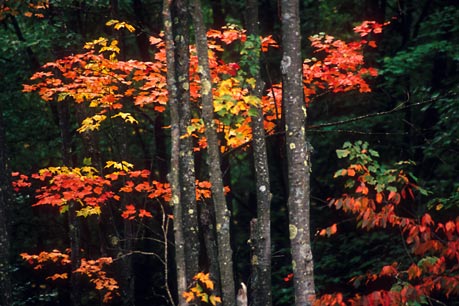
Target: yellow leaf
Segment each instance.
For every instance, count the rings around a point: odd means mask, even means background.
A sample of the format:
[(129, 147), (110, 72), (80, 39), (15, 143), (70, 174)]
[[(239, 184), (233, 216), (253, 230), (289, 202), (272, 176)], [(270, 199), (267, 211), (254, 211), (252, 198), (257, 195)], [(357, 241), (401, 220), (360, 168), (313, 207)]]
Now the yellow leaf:
[(88, 206), (76, 211), (76, 215), (78, 216), (87, 217), (90, 215), (100, 215), (101, 213), (101, 209), (99, 206), (91, 207), (93, 206)]
[(201, 301), (206, 302), (204, 303), (208, 303), (209, 299), (209, 296), (206, 294), (202, 294), (201, 297)]
[(111, 26), (115, 24), (119, 23), (119, 21), (115, 19), (110, 19), (112, 20), (107, 21), (105, 25), (107, 26)]
[(254, 78), (249, 78), (245, 80), (247, 81), (246, 82), (254, 89), (256, 85), (256, 79)]
[(195, 298), (195, 295), (191, 292), (183, 292), (182, 296), (184, 297), (187, 303), (191, 301)]
[(111, 20), (106, 23), (106, 26), (113, 26), (115, 30), (118, 30), (122, 28), (126, 28), (129, 32), (135, 32), (135, 28), (131, 25), (125, 22), (123, 22), (116, 20)]
[(101, 122), (105, 120), (107, 116), (103, 115), (96, 114), (96, 115), (87, 118), (83, 120), (81, 127), (76, 130), (81, 133), (88, 131), (91, 131), (99, 129)]
[(110, 117), (112, 118), (121, 117), (124, 121), (133, 124), (138, 124), (138, 122), (130, 113), (126, 113), (120, 112), (117, 114)]
[(210, 303), (215, 306), (217, 303), (221, 303), (221, 298), (217, 296), (213, 295), (212, 294), (209, 298)]
[(121, 170), (128, 171), (134, 167), (134, 165), (129, 163), (125, 161), (123, 161), (120, 163), (113, 161), (107, 161), (105, 167), (105, 168), (109, 168), (112, 167), (115, 169)]

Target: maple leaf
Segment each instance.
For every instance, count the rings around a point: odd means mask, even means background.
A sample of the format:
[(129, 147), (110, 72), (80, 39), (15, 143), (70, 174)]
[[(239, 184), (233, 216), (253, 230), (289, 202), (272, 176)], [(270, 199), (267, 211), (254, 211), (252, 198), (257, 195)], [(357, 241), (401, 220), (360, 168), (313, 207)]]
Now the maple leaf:
[(130, 113), (126, 113), (120, 112), (117, 114), (110, 117), (112, 118), (121, 117), (124, 121), (133, 124), (138, 124), (138, 122)]
[(183, 292), (182, 295), (185, 299), (187, 303), (188, 303), (195, 299), (195, 294), (193, 292), (187, 291), (185, 292)]
[(141, 218), (145, 217), (152, 218), (152, 214), (144, 209), (140, 209), (139, 212), (139, 217)]
[(78, 216), (87, 217), (90, 215), (99, 215), (101, 214), (101, 210), (100, 206), (90, 207), (92, 206), (88, 206), (76, 211), (76, 215)]
[(133, 204), (129, 204), (125, 206), (126, 208), (125, 212), (124, 210), (121, 216), (123, 217), (121, 218), (132, 220), (135, 218), (136, 210), (135, 206)]
[(267, 52), (269, 48), (269, 47), (278, 48), (279, 48), (279, 46), (276, 41), (272, 38), (272, 35), (268, 35), (270, 36), (262, 37), (261, 40), (261, 44), (262, 52)]
[(329, 237), (337, 232), (337, 225), (336, 223), (331, 226), (321, 230), (319, 233), (320, 236), (324, 236), (327, 235)]
[(105, 26), (113, 26), (115, 30), (118, 30), (122, 28), (126, 28), (129, 32), (135, 32), (135, 28), (131, 25), (125, 22), (118, 21), (118, 20), (113, 19), (106, 22)]
[(51, 276), (48, 276), (47, 279), (50, 279), (54, 281), (58, 279), (66, 279), (68, 278), (68, 274), (66, 273), (59, 274), (57, 273)]
[(108, 168), (112, 167), (115, 169), (126, 171), (128, 171), (134, 167), (133, 164), (131, 164), (125, 161), (119, 162), (111, 161), (107, 161), (105, 167), (103, 168)]
[(104, 115), (97, 114), (95, 115), (84, 119), (81, 125), (77, 130), (78, 132), (83, 133), (87, 131), (89, 131), (98, 130), (102, 121), (106, 120), (106, 116)]
[(217, 296), (213, 295), (210, 295), (209, 300), (211, 304), (215, 306), (218, 303), (222, 303), (221, 298)]
[(155, 45), (163, 41), (163, 39), (161, 38), (156, 37), (152, 36), (150, 36), (149, 39), (151, 45)]

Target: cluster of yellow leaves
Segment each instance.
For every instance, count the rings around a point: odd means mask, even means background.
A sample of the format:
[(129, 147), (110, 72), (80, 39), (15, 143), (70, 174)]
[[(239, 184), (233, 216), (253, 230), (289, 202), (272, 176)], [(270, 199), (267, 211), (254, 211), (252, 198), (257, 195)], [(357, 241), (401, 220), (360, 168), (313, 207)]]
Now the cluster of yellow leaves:
[(107, 21), (105, 25), (108, 26), (114, 26), (112, 27), (116, 30), (120, 30), (122, 28), (126, 28), (130, 33), (135, 32), (135, 28), (131, 25), (125, 22), (122, 22), (115, 19), (114, 19)]
[(130, 113), (126, 113), (120, 112), (118, 114), (111, 116), (111, 118), (115, 118), (118, 117), (122, 118), (125, 122), (133, 124), (138, 124), (138, 122)]
[(187, 303), (192, 301), (198, 299), (203, 302), (208, 303), (214, 306), (218, 303), (221, 303), (221, 298), (211, 293), (214, 289), (214, 284), (210, 277), (209, 273), (198, 272), (193, 278), (194, 279), (193, 286), (187, 291), (183, 293), (183, 297), (184, 297)]
[(103, 115), (97, 114), (96, 115), (89, 117), (85, 118), (82, 122), (81, 125), (77, 130), (78, 132), (83, 133), (89, 131), (99, 130), (101, 122), (105, 120), (107, 116)]
[(107, 161), (105, 167), (106, 168), (113, 168), (119, 170), (128, 172), (129, 171), (132, 169), (133, 169), (134, 165), (125, 161), (118, 162), (112, 161)]

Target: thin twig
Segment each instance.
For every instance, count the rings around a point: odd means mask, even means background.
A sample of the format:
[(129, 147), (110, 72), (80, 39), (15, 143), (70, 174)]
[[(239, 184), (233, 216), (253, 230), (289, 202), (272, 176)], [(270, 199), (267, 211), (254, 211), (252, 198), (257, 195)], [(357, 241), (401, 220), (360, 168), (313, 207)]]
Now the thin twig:
[[(349, 123), (367, 119), (369, 118), (387, 115), (394, 113), (413, 107), (420, 106), (435, 102), (444, 97), (435, 98), (414, 103), (409, 104), (405, 102), (388, 111), (377, 112), (364, 115), (348, 119), (331, 122), (320, 124), (307, 126), (307, 129), (315, 129), (333, 126), (341, 125)], [(448, 96), (454, 96), (457, 94), (451, 94)]]
[(163, 233), (164, 249), (164, 259), (165, 289), (167, 293), (170, 303), (175, 306), (176, 305), (172, 296), (168, 283), (168, 278), (169, 274), (168, 267), (168, 239), (167, 235), (169, 226), (169, 219), (164, 209), (163, 205), (160, 205), (162, 213), (162, 229)]

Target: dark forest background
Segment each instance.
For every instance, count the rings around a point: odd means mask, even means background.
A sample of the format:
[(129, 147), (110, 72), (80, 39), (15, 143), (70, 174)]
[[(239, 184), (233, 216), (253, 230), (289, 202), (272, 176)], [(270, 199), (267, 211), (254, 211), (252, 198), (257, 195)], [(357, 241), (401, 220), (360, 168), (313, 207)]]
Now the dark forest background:
[[(407, 215), (416, 216), (428, 211), (439, 220), (451, 218), (459, 213), (459, 100), (457, 96), (459, 76), (459, 8), (456, 0), (339, 0), (315, 1), (303, 0), (301, 4), (301, 22), (304, 58), (312, 56), (307, 36), (323, 32), (348, 41), (356, 38), (352, 28), (364, 20), (391, 21), (378, 40), (378, 48), (365, 52), (368, 63), (379, 70), (379, 76), (369, 81), (373, 92), (365, 94), (354, 92), (317, 96), (310, 105), (308, 114), (309, 138), (313, 148), (311, 183), (311, 215), (316, 287), (318, 293), (336, 292), (356, 293), (349, 279), (396, 261), (405, 262), (410, 260), (398, 230), (383, 230), (368, 232), (357, 229), (352, 219), (328, 207), (328, 198), (342, 194), (341, 184), (332, 178), (341, 165), (334, 152), (346, 141), (366, 140), (380, 155), (380, 163), (390, 164), (399, 160), (412, 160), (415, 164), (413, 171), (419, 185), (429, 191), (428, 196), (418, 196), (406, 211)], [(49, 2), (49, 9), (43, 19), (0, 12), (0, 135), (2, 150), (1, 158), (6, 170), (30, 174), (44, 167), (62, 164), (61, 138), (53, 107), (40, 100), (38, 96), (22, 93), (22, 86), (41, 65), (68, 55), (81, 52), (84, 43), (102, 36), (119, 36), (122, 51), (120, 59), (153, 60), (147, 37), (162, 30), (162, 1), (144, 0), (117, 0), (105, 1), (61, 0)], [(68, 231), (66, 219), (45, 207), (30, 207), (34, 200), (32, 192), (12, 194), (2, 209), (7, 217), (0, 225), (8, 227), (10, 249), (8, 263), (12, 279), (13, 305), (66, 305), (68, 290), (64, 282), (46, 280), (42, 271), (35, 271), (19, 257), (22, 252), (32, 253), (68, 246)], [(250, 150), (235, 150), (223, 156), (224, 181), (231, 187), (232, 241), (237, 283), (250, 279), (249, 223), (256, 213), (255, 202), (255, 189)], [(292, 285), (284, 280), (291, 271), (290, 267), (284, 159), (280, 147), (281, 135), (267, 137), (270, 163), (272, 199), (273, 305), (293, 305)], [(128, 149), (130, 161), (164, 175), (168, 166), (168, 144), (162, 128), (164, 124), (159, 118), (142, 122), (141, 131), (129, 140)], [(164, 270), (153, 256), (135, 255), (133, 259), (136, 281), (136, 305), (165, 305)], [(203, 12), (208, 28), (218, 28), (228, 23), (245, 26), (245, 2), (237, 0), (208, 1), (203, 1)], [(277, 41), (281, 41), (279, 1), (261, 0), (259, 6), (261, 35), (272, 35)], [(260, 71), (265, 82), (275, 83), (280, 81), (280, 53), (272, 52)], [(115, 17), (142, 29), (135, 37), (110, 32), (104, 24)], [(333, 222), (340, 222), (340, 233), (329, 238), (314, 235), (317, 229), (329, 226)], [(81, 234), (87, 249), (97, 253), (98, 246), (90, 228), (83, 227)], [(82, 165), (85, 157), (81, 141), (76, 135), (72, 144), (72, 157)], [(108, 138), (100, 143), (102, 152), (116, 152), (117, 142)], [(4, 1), (2, 5), (15, 6), (20, 13), (28, 10), (25, 1)], [(153, 244), (143, 247), (157, 252), (159, 247)], [(77, 128), (76, 118), (72, 118), (72, 126)], [(454, 299), (444, 302), (452, 306)], [(88, 293), (88, 305), (93, 301)]]

